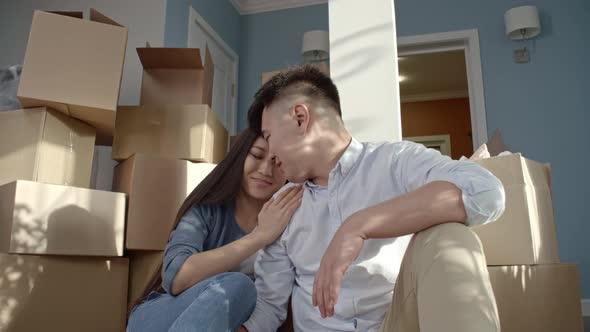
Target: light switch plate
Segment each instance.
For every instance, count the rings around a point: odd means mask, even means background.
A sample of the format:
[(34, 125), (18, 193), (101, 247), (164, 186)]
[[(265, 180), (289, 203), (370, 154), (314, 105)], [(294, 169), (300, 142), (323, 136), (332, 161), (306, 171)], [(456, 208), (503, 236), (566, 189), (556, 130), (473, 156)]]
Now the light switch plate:
[(525, 48), (523, 49), (518, 49), (514, 50), (514, 61), (517, 63), (528, 63), (530, 59), (529, 58), (529, 53), (527, 49)]

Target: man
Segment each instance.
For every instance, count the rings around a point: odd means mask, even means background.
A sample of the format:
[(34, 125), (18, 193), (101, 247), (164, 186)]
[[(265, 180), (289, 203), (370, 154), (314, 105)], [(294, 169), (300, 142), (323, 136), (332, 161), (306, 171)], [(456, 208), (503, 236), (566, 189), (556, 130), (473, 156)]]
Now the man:
[(330, 79), (312, 67), (304, 66), (276, 75), (260, 89), (249, 112), (250, 126), (261, 132), (280, 169), (291, 183), (305, 183), (302, 204), (280, 238), (260, 253), (256, 265), (258, 300), (253, 314), (241, 329), (253, 332), (275, 331), (285, 317), (291, 293), (295, 331), (500, 331), (497, 310), (480, 241), (467, 227), (494, 221), (504, 211), (504, 191), (500, 182), (490, 172), (471, 162), (454, 161), (436, 151), (411, 142), (383, 143), (360, 143), (350, 136), (343, 124), (337, 88)]

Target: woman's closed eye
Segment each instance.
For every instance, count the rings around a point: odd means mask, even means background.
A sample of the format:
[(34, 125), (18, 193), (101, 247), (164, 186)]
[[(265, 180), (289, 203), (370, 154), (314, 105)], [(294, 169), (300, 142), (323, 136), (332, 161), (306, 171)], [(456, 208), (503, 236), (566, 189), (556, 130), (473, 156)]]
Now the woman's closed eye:
[(264, 159), (264, 155), (259, 153), (251, 152), (250, 151), (250, 155), (252, 155), (255, 159), (260, 160)]

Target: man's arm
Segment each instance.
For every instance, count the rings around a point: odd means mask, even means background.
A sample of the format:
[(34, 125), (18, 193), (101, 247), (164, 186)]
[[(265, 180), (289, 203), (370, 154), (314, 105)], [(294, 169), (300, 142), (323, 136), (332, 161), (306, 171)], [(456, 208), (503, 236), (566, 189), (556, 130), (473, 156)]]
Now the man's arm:
[(504, 190), (501, 182), (488, 171), (475, 163), (454, 161), (447, 157), (441, 156), (439, 152), (414, 143), (404, 142), (397, 145), (399, 149), (392, 154), (392, 165), (391, 170), (394, 182), (400, 183), (405, 190), (405, 194), (356, 212), (347, 219), (336, 233), (323, 258), (314, 282), (313, 303), (319, 307), (322, 317), (333, 316), (333, 308), (337, 301), (340, 282), (347, 268), (356, 258), (361, 250), (364, 240), (371, 238), (390, 238), (415, 233), (435, 225), (448, 222), (460, 222), (469, 225), (482, 224), (496, 220), (504, 211)]
[[(500, 217), (504, 210), (505, 201), (503, 184), (490, 172), (481, 166), (470, 161), (456, 161), (440, 154), (436, 149), (426, 149), (423, 145), (410, 142), (402, 142), (400, 151), (392, 155), (391, 175), (395, 181), (402, 185), (407, 195), (431, 183), (442, 181), (450, 183), (456, 187), (466, 215), (466, 220), (449, 220), (463, 222), (470, 226), (478, 225), (494, 221)], [(429, 197), (433, 204), (449, 199), (442, 192)], [(438, 215), (442, 211), (436, 211)], [(417, 230), (422, 230), (430, 226)], [(443, 212), (442, 217), (446, 216)]]
[(355, 233), (364, 239), (375, 238), (386, 238), (397, 237), (415, 233), (441, 223), (450, 222), (466, 223), (467, 215), (463, 203), (461, 190), (451, 183), (443, 181), (435, 181), (427, 184), (410, 193), (383, 202), (360, 211), (350, 216), (343, 226), (349, 232)]
[(294, 268), (288, 254), (284, 243), (280, 237), (278, 240), (261, 251), (255, 263), (255, 271), (256, 277), (255, 284), (257, 292), (257, 301), (255, 309), (248, 321), (243, 324), (241, 331), (246, 330), (252, 332), (272, 332), (276, 331), (287, 316), (288, 301), (291, 294), (295, 278)]

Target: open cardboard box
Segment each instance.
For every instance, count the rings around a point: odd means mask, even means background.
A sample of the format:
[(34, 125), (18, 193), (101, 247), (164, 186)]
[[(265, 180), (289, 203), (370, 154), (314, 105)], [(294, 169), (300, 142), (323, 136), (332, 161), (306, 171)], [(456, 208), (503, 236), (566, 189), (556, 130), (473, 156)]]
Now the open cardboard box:
[(202, 61), (200, 49), (196, 48), (158, 48), (146, 47), (137, 49), (138, 55), (144, 69), (142, 79), (140, 101), (140, 105), (150, 105), (205, 104), (211, 107), (212, 101), (214, 66), (209, 50), (205, 48), (205, 62)]
[(550, 187), (550, 178), (548, 166), (523, 157), (519, 154), (500, 156), (475, 161), (491, 172), (503, 183), (506, 196), (506, 209), (502, 216), (494, 222), (484, 225), (473, 227), (474, 231), (482, 241), (483, 247), (488, 265), (546, 264), (559, 263), (556, 233)]
[(17, 94), (23, 108), (47, 106), (85, 122), (97, 129), (97, 143), (103, 145), (111, 145), (127, 40), (127, 29), (92, 8), (89, 20), (82, 20), (82, 12), (48, 12), (36, 10), (34, 13)]

